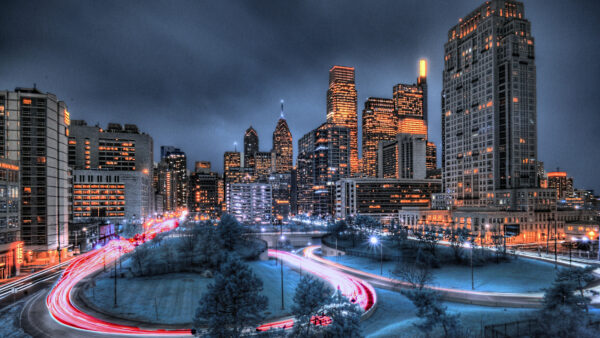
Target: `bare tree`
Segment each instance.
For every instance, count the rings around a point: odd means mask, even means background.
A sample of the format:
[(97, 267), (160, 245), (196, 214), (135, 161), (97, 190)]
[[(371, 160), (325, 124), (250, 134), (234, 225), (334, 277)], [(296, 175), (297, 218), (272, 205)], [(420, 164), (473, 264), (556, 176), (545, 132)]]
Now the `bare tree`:
[(399, 277), (403, 280), (411, 284), (412, 288), (421, 290), (426, 284), (430, 284), (433, 280), (433, 274), (430, 265), (424, 262), (424, 259), (420, 259), (422, 252), (420, 248), (417, 254), (417, 259), (413, 262), (404, 261), (398, 262), (393, 273)]
[(132, 257), (134, 265), (135, 266), (136, 266), (138, 270), (140, 275), (144, 276), (145, 275), (144, 268), (147, 262), (146, 261), (147, 259), (150, 255), (150, 249), (145, 245), (140, 245), (135, 248), (132, 252)]

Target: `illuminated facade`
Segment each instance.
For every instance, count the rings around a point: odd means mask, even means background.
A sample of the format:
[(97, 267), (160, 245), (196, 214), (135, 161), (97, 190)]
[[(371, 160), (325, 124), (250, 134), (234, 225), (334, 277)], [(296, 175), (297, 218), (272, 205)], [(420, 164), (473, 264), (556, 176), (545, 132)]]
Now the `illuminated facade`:
[(329, 72), (329, 88), (327, 94), (327, 122), (334, 125), (347, 128), (350, 136), (350, 173), (358, 173), (359, 169), (358, 156), (358, 125), (357, 102), (357, 94), (355, 82), (355, 70), (353, 67), (333, 66)]
[(165, 210), (172, 211), (181, 208), (187, 207), (188, 180), (187, 173), (187, 158), (185, 152), (184, 152), (177, 148), (173, 148), (168, 151), (164, 151), (165, 156), (161, 161), (166, 163), (170, 173), (171, 173), (174, 184), (172, 192), (175, 195), (172, 197), (168, 196), (166, 197), (174, 202), (172, 206)]
[(211, 167), (210, 162), (202, 161), (204, 162), (196, 162), (195, 171), (189, 176), (189, 186), (188, 209), (190, 213), (194, 213), (202, 219), (213, 219), (219, 216), (221, 212), (219, 200), (219, 182), (220, 180), (217, 173), (211, 172)]
[(462, 19), (448, 31), (448, 39), (445, 45), (442, 100), (442, 162), (444, 191), (450, 193), (457, 206), (485, 206), (491, 204), (497, 190), (537, 187), (537, 132), (536, 71), (534, 49), (534, 40), (531, 34), (531, 24), (524, 16), (524, 7), (521, 2), (492, 0), (485, 3)]
[(428, 116), (427, 107), (427, 67), (426, 60), (419, 60), (419, 76), (416, 84), (398, 84), (393, 87), (393, 101), (398, 120), (398, 124), (397, 133), (414, 134), (425, 135), (427, 138), (427, 120)]
[(293, 143), (292, 136), (286, 121), (283, 117), (283, 112), (273, 133), (273, 153), (275, 158), (274, 165), (274, 172), (282, 174), (291, 172), (293, 165)]
[(397, 126), (398, 122), (397, 115), (394, 108), (394, 101), (391, 99), (369, 97), (366, 102), (362, 114), (362, 155), (363, 167), (362, 172), (367, 176), (376, 177), (378, 172), (378, 161), (377, 157), (378, 149), (378, 144), (383, 141), (391, 141), (395, 139), (397, 132)]
[(557, 172), (547, 172), (547, 184), (549, 189), (555, 189), (557, 194), (557, 200), (566, 200), (574, 196), (573, 179), (570, 177), (568, 177), (566, 172), (555, 171)]
[(73, 170), (73, 223), (87, 223), (91, 221), (98, 221), (105, 220), (117, 222), (145, 217), (151, 213), (149, 200), (152, 196), (138, 193), (142, 191), (148, 191), (152, 184), (150, 176), (140, 171), (111, 171), (95, 169), (91, 170)]
[(336, 180), (350, 176), (350, 132), (347, 128), (328, 123), (324, 123), (316, 129), (304, 135), (299, 141), (299, 148), (297, 175), (298, 202), (298, 212), (318, 216), (330, 216), (334, 214), (335, 184)]
[(270, 224), (272, 220), (272, 204), (271, 185), (264, 183), (234, 183), (230, 185), (228, 193), (228, 205), (227, 212), (235, 217), (240, 222), (246, 224)]
[(269, 183), (272, 189), (273, 215), (273, 220), (277, 223), (287, 220), (291, 210), (291, 200), (292, 178), (291, 173), (279, 174), (281, 173), (273, 173), (269, 178)]
[(18, 275), (20, 267), (23, 263), (23, 243), (20, 234), (20, 215), (19, 208), (20, 200), (19, 167), (17, 161), (5, 159), (0, 159), (0, 281)]
[(440, 192), (441, 188), (441, 180), (420, 180), (410, 179), (406, 180), (371, 178), (347, 178), (336, 181), (336, 212), (335, 217), (338, 219), (344, 219), (349, 216), (355, 216), (359, 215), (370, 216), (378, 219), (384, 223), (389, 223), (398, 217), (398, 213), (402, 208), (409, 207), (429, 207), (432, 193)]
[[(70, 118), (65, 102), (59, 101), (55, 95), (41, 92), (35, 88), (16, 88), (14, 92), (0, 92), (0, 117), (2, 139), (0, 143), (0, 155), (7, 159), (17, 161), (21, 171), (20, 180), (21, 196), (21, 238), (24, 242), (27, 250), (31, 250), (52, 260), (56, 259), (56, 249), (66, 250), (68, 242), (69, 199), (71, 185), (69, 180), (68, 161), (68, 141)], [(20, 126), (20, 131), (14, 130), (15, 126)]]
[(244, 167), (249, 168), (253, 168), (255, 164), (254, 159), (254, 154), (259, 151), (259, 139), (256, 131), (251, 125), (246, 131), (244, 135)]
[(274, 158), (272, 152), (259, 152), (254, 152), (254, 169), (255, 181), (266, 182), (268, 181), (269, 176), (272, 171)]

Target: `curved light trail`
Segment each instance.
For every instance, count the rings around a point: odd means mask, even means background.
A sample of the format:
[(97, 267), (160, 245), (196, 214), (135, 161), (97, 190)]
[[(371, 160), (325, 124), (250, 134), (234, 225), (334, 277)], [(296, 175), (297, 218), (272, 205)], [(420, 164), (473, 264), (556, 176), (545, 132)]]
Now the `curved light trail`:
[[(103, 333), (127, 335), (162, 336), (181, 336), (192, 334), (190, 329), (171, 330), (165, 329), (141, 329), (137, 327), (108, 322), (94, 317), (81, 311), (72, 303), (71, 294), (75, 285), (84, 279), (114, 262), (122, 255), (135, 249), (135, 246), (153, 238), (159, 233), (171, 230), (178, 226), (176, 218), (157, 223), (150, 221), (143, 226), (146, 230), (143, 234), (135, 236), (134, 239), (128, 240), (122, 238), (113, 240), (103, 247), (74, 258), (61, 277), (46, 298), (46, 305), (53, 319), (65, 326), (80, 330)], [(376, 302), (376, 293), (372, 286), (361, 279), (302, 257), (283, 251), (269, 250), (269, 256), (279, 259), (289, 265), (300, 268), (325, 280), (338, 289), (353, 302), (358, 304), (366, 311), (370, 310)], [(274, 322), (261, 325), (256, 330), (264, 331), (274, 328), (292, 328), (295, 320), (291, 317)], [(314, 318), (324, 326), (328, 323), (329, 318)]]

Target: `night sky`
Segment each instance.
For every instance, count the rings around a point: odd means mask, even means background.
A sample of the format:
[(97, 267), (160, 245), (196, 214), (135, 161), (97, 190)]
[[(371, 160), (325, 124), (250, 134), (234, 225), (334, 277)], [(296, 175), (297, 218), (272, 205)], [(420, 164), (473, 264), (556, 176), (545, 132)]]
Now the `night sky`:
[[(154, 138), (156, 160), (161, 144), (178, 146), (187, 153), (190, 169), (195, 160), (210, 160), (216, 170), (222, 171), (223, 151), (232, 150), (234, 141), (240, 147), (245, 129), (251, 124), (259, 133), (261, 150), (271, 150), (272, 133), (279, 117), (279, 101), (285, 99), (285, 114), (293, 135), (295, 149), (299, 138), (325, 121), (328, 69), (336, 64), (356, 67), (359, 112), (368, 96), (391, 97), (393, 84), (416, 82), (419, 58), (429, 59), (429, 137), (441, 148), (440, 95), (442, 85), (443, 47), (449, 28), (483, 1), (221, 1), (122, 1), (14, 1), (3, 3), (0, 24), (0, 89), (13, 90), (16, 86), (31, 87), (35, 82), (40, 90), (54, 93), (67, 103), (72, 117), (105, 127), (108, 122), (134, 123)], [(574, 177), (576, 187), (600, 190), (600, 150), (600, 95), (598, 89), (600, 70), (600, 1), (535, 0), (525, 2), (525, 16), (531, 21), (536, 51), (538, 103), (539, 156), (548, 170), (563, 169)]]

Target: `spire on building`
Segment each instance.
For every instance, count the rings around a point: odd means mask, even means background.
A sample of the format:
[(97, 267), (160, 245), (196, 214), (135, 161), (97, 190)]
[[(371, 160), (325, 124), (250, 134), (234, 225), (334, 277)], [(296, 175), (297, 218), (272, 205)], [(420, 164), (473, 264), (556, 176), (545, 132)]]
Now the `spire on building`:
[(281, 107), (280, 118), (284, 119), (285, 118), (284, 115), (284, 101), (282, 98), (280, 102), (281, 103)]

